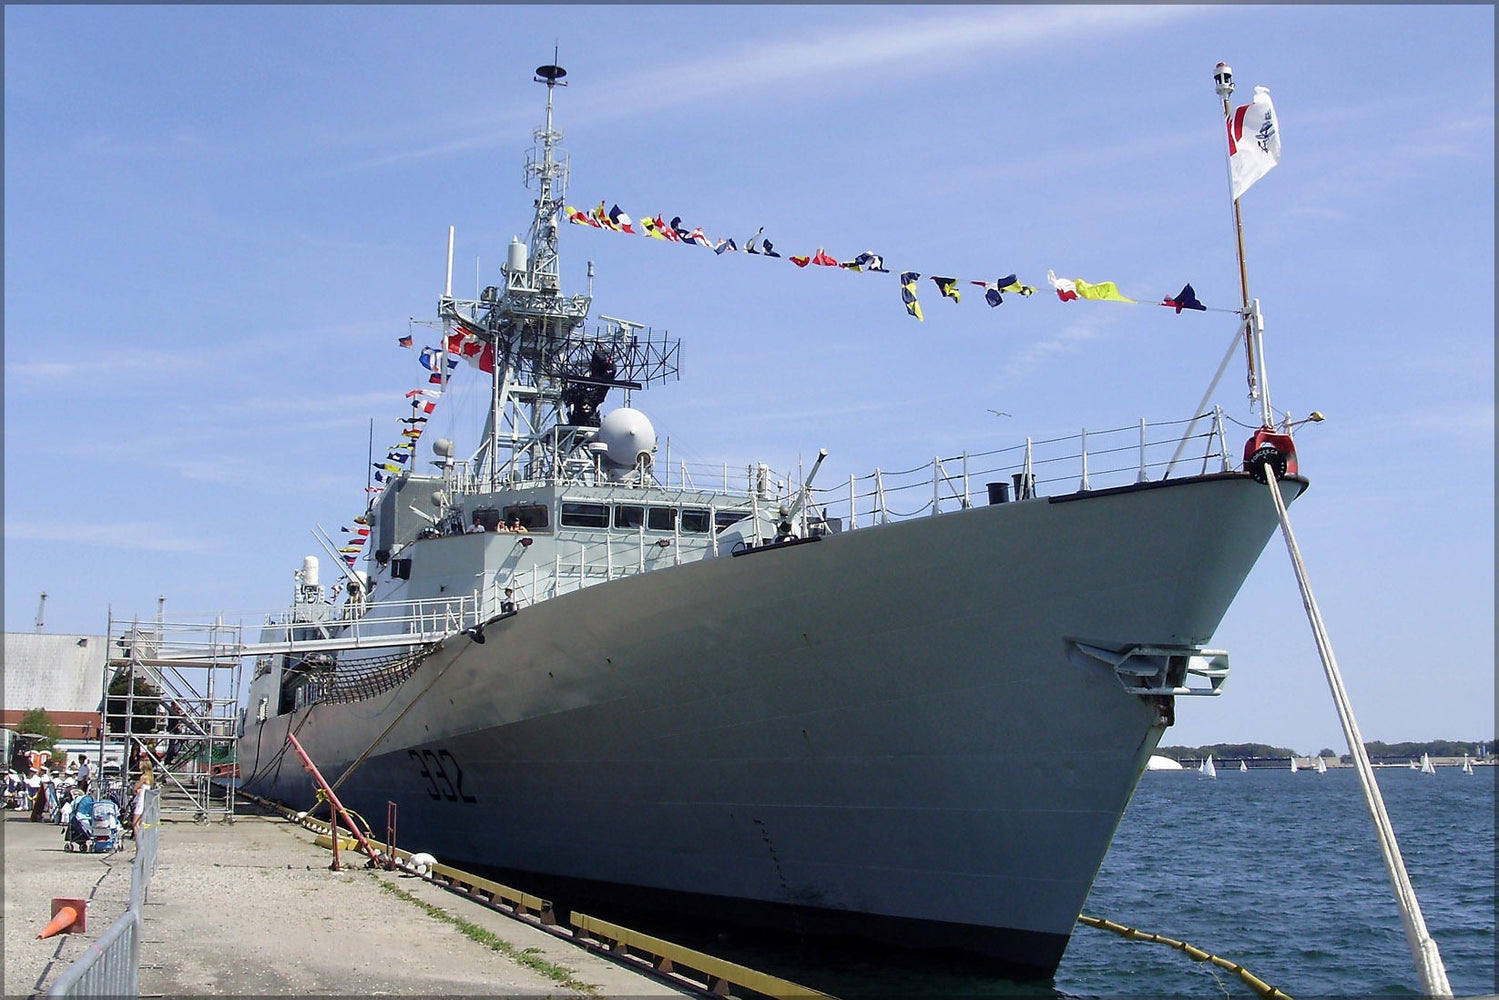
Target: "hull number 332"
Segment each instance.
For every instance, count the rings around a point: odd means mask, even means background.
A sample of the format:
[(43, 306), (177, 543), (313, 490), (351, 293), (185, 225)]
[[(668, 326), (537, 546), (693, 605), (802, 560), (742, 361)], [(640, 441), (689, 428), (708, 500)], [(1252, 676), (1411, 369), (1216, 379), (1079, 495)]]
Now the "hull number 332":
[(417, 764), (420, 776), (425, 779), (427, 795), (434, 800), (460, 801), (466, 803), (477, 803), (477, 797), (464, 791), (462, 769), (451, 752), (445, 749), (438, 750), (413, 748), (408, 750), (408, 754)]

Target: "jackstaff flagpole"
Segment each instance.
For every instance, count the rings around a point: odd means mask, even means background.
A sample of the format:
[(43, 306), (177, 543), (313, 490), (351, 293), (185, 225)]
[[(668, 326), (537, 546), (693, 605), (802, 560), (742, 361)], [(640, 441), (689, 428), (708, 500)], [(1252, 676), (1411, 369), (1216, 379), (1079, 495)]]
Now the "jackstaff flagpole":
[[(1274, 419), (1264, 372), (1263, 339), (1263, 323), (1258, 301), (1250, 297), (1244, 246), (1242, 218), (1238, 195), (1234, 190), (1232, 159), (1230, 155), (1229, 171), (1241, 295), (1241, 316), (1243, 327), (1249, 395), (1251, 400), (1258, 399), (1261, 405), (1261, 418), (1263, 427), (1273, 429)], [(1216, 92), (1222, 100), (1226, 134), (1232, 144), (1234, 124), (1230, 98), (1235, 88), (1232, 77), (1232, 69), (1228, 64), (1219, 62), (1214, 70)]]

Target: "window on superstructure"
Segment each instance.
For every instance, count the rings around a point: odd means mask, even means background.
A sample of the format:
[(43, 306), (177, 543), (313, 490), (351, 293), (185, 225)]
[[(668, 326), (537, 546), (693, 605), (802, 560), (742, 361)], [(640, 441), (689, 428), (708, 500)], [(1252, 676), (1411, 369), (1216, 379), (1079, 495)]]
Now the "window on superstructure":
[(645, 508), (640, 505), (622, 505), (615, 506), (613, 523), (615, 528), (634, 529), (640, 528), (644, 522), (645, 514)]
[(561, 504), (560, 520), (563, 527), (607, 528), (609, 524), (609, 507), (604, 504), (565, 502)]
[(677, 512), (675, 508), (667, 507), (653, 507), (648, 508), (647, 528), (651, 530), (670, 531), (674, 530)]
[(680, 516), (680, 528), (683, 533), (707, 533), (709, 529), (710, 519), (708, 510), (687, 508), (682, 510)]
[(715, 526), (716, 532), (720, 532), (727, 527), (745, 519), (749, 516), (749, 512), (736, 510), (720, 510), (715, 512)]
[(547, 507), (539, 504), (520, 504), (505, 507), (503, 513), (505, 523), (510, 524), (513, 518), (518, 518), (520, 524), (529, 531), (546, 530), (549, 526), (549, 512)]

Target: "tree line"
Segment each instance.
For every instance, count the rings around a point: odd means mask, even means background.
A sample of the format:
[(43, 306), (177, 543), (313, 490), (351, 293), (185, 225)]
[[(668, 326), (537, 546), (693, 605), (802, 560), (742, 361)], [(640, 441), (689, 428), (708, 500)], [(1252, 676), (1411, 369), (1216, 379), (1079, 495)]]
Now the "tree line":
[[(1483, 759), (1495, 752), (1494, 741), (1463, 741), (1437, 740), (1422, 742), (1405, 742), (1389, 744), (1378, 740), (1365, 742), (1365, 749), (1373, 762), (1403, 761), (1420, 758), (1423, 753), (1435, 757), (1461, 757), (1465, 754), (1475, 759)], [(1210, 755), (1220, 761), (1288, 758), (1306, 756), (1290, 748), (1257, 743), (1221, 743), (1194, 747), (1180, 746), (1159, 747), (1156, 753), (1179, 761), (1200, 761)], [(1351, 764), (1350, 754), (1341, 754), (1330, 748), (1323, 748), (1315, 756), (1338, 759)]]

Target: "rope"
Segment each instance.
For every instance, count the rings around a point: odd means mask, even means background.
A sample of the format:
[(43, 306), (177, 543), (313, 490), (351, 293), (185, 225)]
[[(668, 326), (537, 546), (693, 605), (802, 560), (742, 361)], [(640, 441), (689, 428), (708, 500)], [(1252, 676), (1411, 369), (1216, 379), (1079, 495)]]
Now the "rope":
[(1261, 466), (1274, 504), (1318, 651), (1374, 826), (1383, 859), (1395, 893), (1396, 901), (1425, 995), (1432, 997), (1449, 997), (1453, 995), (1437, 946), (1426, 926), (1368, 757), (1317, 603), (1313, 594), (1271, 462), (1267, 461)]
[[(363, 829), (364, 836), (368, 839), (373, 837), (372, 827), (366, 819), (355, 810), (345, 806), (342, 811), (349, 816), (351, 822), (357, 822)], [(315, 802), (311, 809), (307, 810), (307, 815), (312, 816), (320, 806), (331, 801), (327, 793), (321, 788), (316, 788), (314, 792)], [(335, 817), (331, 824), (337, 831), (338, 825)]]
[(1195, 961), (1209, 963), (1232, 972), (1258, 995), (1269, 1000), (1293, 1000), (1290, 996), (1277, 988), (1269, 985), (1246, 970), (1243, 966), (1205, 951), (1190, 944), (1156, 934), (1142, 931), (1103, 919), (1080, 914), (1077, 921), (1090, 926), (1110, 931), (1128, 939), (1137, 939), (1166, 945), (1183, 952)]
[(457, 653), (442, 668), (396, 717), (363, 751), (329, 787), (335, 792), (352, 773), (367, 759), (370, 754), (432, 688), (472, 645)]

